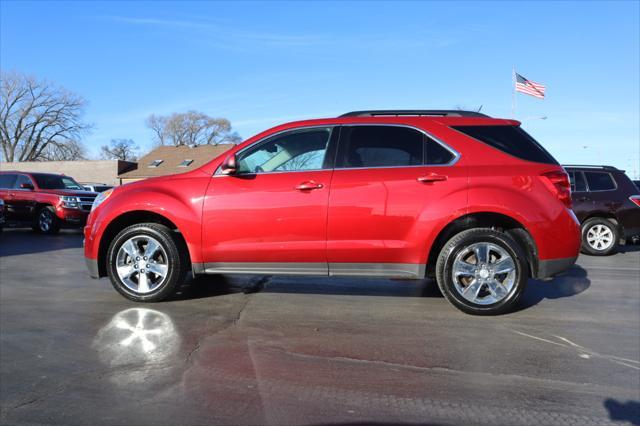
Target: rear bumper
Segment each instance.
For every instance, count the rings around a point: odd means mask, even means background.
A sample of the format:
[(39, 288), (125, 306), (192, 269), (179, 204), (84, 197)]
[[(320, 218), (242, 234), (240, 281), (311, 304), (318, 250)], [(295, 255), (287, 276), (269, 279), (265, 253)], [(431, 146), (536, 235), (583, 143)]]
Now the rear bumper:
[(577, 259), (577, 255), (576, 257), (563, 258), (555, 259), (539, 260), (537, 270), (535, 273), (534, 278), (541, 279), (547, 279), (566, 271), (572, 267), (575, 263)]
[(95, 279), (100, 278), (99, 273), (99, 269), (97, 259), (93, 259), (85, 257), (85, 260), (86, 266), (90, 276)]

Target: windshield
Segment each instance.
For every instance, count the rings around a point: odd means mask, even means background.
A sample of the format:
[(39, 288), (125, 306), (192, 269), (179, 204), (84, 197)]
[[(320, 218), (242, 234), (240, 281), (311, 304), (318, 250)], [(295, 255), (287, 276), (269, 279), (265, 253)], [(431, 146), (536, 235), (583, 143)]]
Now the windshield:
[(67, 176), (52, 175), (44, 174), (33, 174), (32, 176), (40, 189), (59, 189), (80, 190), (84, 190), (80, 185), (71, 178)]

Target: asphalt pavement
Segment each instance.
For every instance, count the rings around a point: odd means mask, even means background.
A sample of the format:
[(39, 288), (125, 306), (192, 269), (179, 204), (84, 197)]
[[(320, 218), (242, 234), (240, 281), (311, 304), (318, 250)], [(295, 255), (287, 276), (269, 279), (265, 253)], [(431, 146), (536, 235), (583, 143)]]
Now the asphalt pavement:
[(565, 275), (549, 282), (530, 281), (518, 311), (497, 317), (466, 316), (447, 303), (432, 281), (290, 277), (214, 276), (200, 278), (185, 286), (176, 299), (156, 304), (135, 304), (117, 294), (107, 279), (91, 280), (85, 271), (80, 231), (65, 231), (56, 236), (41, 236), (24, 229), (9, 229), (0, 235), (0, 423), (9, 425), (36, 424), (146, 425), (265, 424), (269, 425), (448, 424), (554, 425), (559, 424), (640, 424), (640, 246), (625, 247), (623, 252), (609, 257), (580, 257), (576, 266)]

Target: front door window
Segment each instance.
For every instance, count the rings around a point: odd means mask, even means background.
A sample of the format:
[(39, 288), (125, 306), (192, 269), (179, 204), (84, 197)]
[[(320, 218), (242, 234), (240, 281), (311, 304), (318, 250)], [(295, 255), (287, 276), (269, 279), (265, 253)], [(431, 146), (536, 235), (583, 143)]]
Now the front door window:
[(331, 128), (314, 128), (290, 132), (282, 135), (275, 136), (262, 143), (248, 149), (238, 155), (239, 173), (244, 174), (277, 172), (318, 170), (322, 169), (331, 132)]

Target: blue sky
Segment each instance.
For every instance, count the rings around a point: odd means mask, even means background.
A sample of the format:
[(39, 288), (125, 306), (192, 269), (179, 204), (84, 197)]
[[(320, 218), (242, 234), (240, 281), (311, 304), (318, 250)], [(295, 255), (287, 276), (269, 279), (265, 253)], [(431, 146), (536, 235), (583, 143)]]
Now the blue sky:
[(193, 109), (229, 119), (243, 138), (285, 121), (336, 115), (350, 110), (384, 108), (479, 108), (492, 116), (511, 116), (512, 65), (527, 78), (547, 85), (548, 97), (545, 101), (518, 94), (516, 118), (563, 163), (611, 164), (637, 174), (640, 167), (640, 2), (391, 2), (193, 2), (2, 2), (0, 12), (0, 64), (3, 70), (16, 70), (53, 81), (84, 96), (89, 102), (85, 119), (96, 126), (84, 141), (94, 155), (112, 138), (130, 138), (148, 149), (152, 134), (144, 125), (146, 116)]

